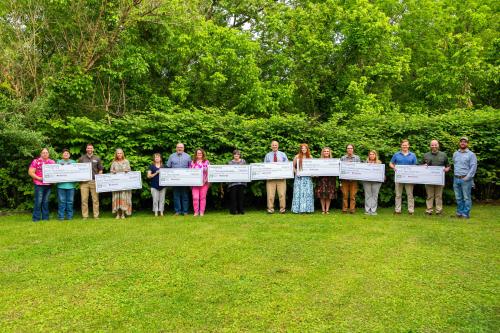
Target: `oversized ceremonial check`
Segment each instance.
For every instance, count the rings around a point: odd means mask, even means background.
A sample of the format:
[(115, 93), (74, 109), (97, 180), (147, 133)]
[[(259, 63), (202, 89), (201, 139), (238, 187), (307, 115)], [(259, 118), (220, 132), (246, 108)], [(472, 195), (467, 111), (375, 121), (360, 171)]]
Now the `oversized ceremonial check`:
[(251, 180), (266, 180), (279, 179), (294, 178), (293, 170), (293, 166), (292, 162), (275, 162), (271, 163), (251, 163)]
[(86, 181), (92, 180), (92, 174), (91, 163), (75, 163), (73, 164), (68, 164), (64, 165), (58, 164), (46, 164), (42, 165), (43, 181), (45, 183), (77, 182)]
[(323, 159), (302, 159), (302, 169), (297, 171), (299, 176), (340, 176), (340, 159), (328, 158)]
[(142, 187), (141, 173), (137, 171), (131, 171), (126, 173), (122, 172), (114, 174), (113, 173), (105, 174), (95, 174), (96, 192), (100, 193), (102, 192), (121, 191), (126, 190), (141, 189)]
[(385, 164), (365, 163), (341, 162), (340, 165), (340, 179), (365, 181), (384, 182), (385, 176)]
[(234, 183), (239, 182), (250, 182), (251, 180), (250, 169), (250, 165), (209, 165), (208, 172), (208, 180), (210, 183), (225, 182), (230, 182)]
[(422, 184), (433, 185), (445, 185), (445, 180), (444, 167), (440, 166), (428, 166), (406, 165), (396, 165), (395, 182), (400, 183)]
[(203, 170), (194, 168), (193, 169), (187, 168), (161, 168), (159, 176), (159, 186), (203, 186)]

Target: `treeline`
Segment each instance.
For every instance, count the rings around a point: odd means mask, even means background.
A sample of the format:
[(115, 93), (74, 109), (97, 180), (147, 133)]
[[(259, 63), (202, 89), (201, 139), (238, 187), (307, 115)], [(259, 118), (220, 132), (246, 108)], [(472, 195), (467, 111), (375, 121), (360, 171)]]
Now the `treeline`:
[[(400, 138), (409, 138), (418, 156), (423, 154), (430, 139), (437, 138), (451, 156), (459, 136), (468, 135), (480, 161), (475, 196), (481, 199), (498, 198), (496, 179), (499, 135), (499, 56), (500, 52), (499, 5), (497, 1), (451, 0), (300, 1), (252, 0), (242, 1), (214, 0), (8, 0), (0, 2), (0, 207), (30, 206), (32, 188), (25, 171), (29, 162), (45, 144), (57, 150), (68, 146), (74, 154), (81, 154), (87, 141), (94, 142), (98, 153), (108, 160), (118, 145), (128, 154), (135, 169), (144, 170), (153, 151), (170, 152), (177, 141), (184, 141), (188, 148), (204, 147), (213, 162), (226, 162), (233, 147), (242, 149), (248, 161), (259, 161), (267, 150), (271, 139), (278, 139), (288, 154), (294, 154), (300, 142), (308, 142), (316, 151), (328, 144), (338, 157), (347, 142), (355, 143), (361, 156), (370, 148), (379, 149), (385, 162), (398, 147)], [(386, 187), (380, 198), (384, 202), (391, 202), (392, 188)], [(258, 199), (263, 188), (259, 182), (252, 185), (252, 194)], [(220, 189), (212, 187), (213, 196)]]

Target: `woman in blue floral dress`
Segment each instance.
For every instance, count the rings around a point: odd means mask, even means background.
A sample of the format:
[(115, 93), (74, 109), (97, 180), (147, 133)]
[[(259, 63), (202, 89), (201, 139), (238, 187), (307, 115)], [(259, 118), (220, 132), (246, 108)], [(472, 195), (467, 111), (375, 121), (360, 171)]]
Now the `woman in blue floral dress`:
[(313, 183), (311, 177), (307, 176), (298, 176), (297, 171), (302, 169), (302, 162), (304, 158), (311, 158), (310, 151), (308, 145), (303, 143), (300, 147), (299, 153), (294, 157), (293, 163), (295, 175), (293, 194), (292, 208), (291, 209), (293, 213), (314, 213), (314, 206)]

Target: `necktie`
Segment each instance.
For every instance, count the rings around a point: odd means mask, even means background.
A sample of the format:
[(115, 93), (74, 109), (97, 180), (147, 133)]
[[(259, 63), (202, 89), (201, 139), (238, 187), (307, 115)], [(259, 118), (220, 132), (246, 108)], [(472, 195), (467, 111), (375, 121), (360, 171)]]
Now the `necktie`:
[(278, 161), (277, 156), (277, 152), (274, 152), (274, 162), (277, 162)]

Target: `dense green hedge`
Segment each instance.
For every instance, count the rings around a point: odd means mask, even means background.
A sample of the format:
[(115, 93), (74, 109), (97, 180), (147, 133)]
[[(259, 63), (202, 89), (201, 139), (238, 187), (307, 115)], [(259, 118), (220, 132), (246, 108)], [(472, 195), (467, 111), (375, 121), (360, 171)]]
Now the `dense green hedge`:
[[(205, 148), (212, 164), (226, 163), (231, 157), (232, 149), (239, 148), (247, 162), (260, 162), (269, 148), (270, 140), (275, 139), (280, 142), (280, 148), (291, 158), (296, 153), (300, 142), (309, 143), (314, 156), (318, 156), (322, 146), (330, 146), (337, 158), (343, 154), (347, 143), (355, 144), (357, 155), (364, 159), (369, 149), (379, 150), (381, 160), (387, 164), (393, 153), (399, 149), (399, 141), (404, 138), (410, 139), (411, 149), (420, 159), (427, 150), (430, 140), (436, 138), (450, 157), (456, 149), (459, 136), (469, 135), (471, 148), (478, 155), (479, 167), (476, 179), (477, 188), (474, 193), (476, 199), (498, 199), (496, 174), (499, 149), (498, 130), (500, 111), (492, 109), (471, 110), (458, 110), (433, 117), (413, 115), (366, 113), (359, 114), (346, 121), (339, 117), (321, 123), (302, 115), (273, 116), (267, 119), (257, 119), (211, 109), (194, 110), (174, 109), (167, 112), (153, 109), (146, 113), (128, 116), (118, 119), (95, 121), (85, 117), (71, 117), (66, 120), (51, 121), (41, 124), (39, 128), (47, 137), (46, 142), (57, 152), (68, 146), (75, 158), (83, 153), (87, 142), (94, 142), (96, 153), (102, 157), (108, 170), (115, 150), (118, 146), (124, 150), (134, 170), (146, 171), (154, 152), (162, 152), (165, 158), (172, 152), (177, 142), (185, 142), (187, 153), (192, 153), (196, 147)], [(5, 166), (0, 175), (2, 201), (6, 207), (30, 206), (32, 187), (26, 171), (31, 158), (35, 157), (37, 152), (33, 151), (33, 156), (18, 156), (16, 162)], [(392, 171), (387, 171), (387, 181), (383, 188), (380, 199), (383, 205), (391, 205), (393, 200)], [(263, 205), (264, 182), (252, 182), (250, 200), (256, 205)], [(141, 195), (135, 194), (136, 204), (149, 206), (149, 187), (145, 180)], [(220, 203), (222, 185), (212, 186), (210, 202), (217, 207)], [(449, 202), (453, 200), (450, 175), (448, 175), (445, 200)], [(423, 202), (424, 186), (419, 186), (415, 192)], [(39, 145), (39, 141), (33, 139), (33, 145)], [(110, 200), (104, 195), (105, 204)]]

